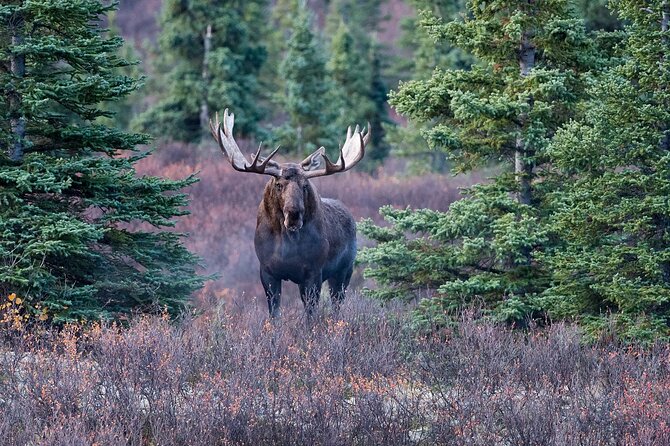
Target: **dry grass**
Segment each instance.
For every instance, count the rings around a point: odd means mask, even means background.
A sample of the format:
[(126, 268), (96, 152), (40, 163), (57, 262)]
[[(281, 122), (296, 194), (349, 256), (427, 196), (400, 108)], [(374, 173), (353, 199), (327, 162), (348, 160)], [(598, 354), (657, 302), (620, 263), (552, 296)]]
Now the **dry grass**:
[(299, 310), (273, 325), (266, 320), (264, 305), (232, 304), (174, 324), (163, 318), (140, 317), (124, 328), (113, 326), (70, 327), (37, 335), (4, 329), (0, 353), (0, 437), (3, 445), (316, 445), (373, 444), (396, 445), (670, 445), (670, 348), (666, 345), (647, 351), (614, 346), (584, 347), (577, 332), (562, 325), (525, 334), (468, 318), (455, 331), (443, 330), (424, 337), (412, 332), (402, 312), (355, 296), (347, 300), (339, 315), (325, 313), (310, 327)]

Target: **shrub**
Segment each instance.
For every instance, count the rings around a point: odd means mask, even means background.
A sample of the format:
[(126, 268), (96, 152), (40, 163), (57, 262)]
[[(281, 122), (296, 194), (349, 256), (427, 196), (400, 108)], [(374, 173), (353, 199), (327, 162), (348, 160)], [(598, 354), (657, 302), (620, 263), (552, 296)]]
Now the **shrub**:
[(174, 325), (166, 317), (146, 316), (135, 319), (126, 329), (116, 325), (68, 326), (59, 332), (7, 338), (0, 349), (0, 434), (5, 446), (66, 444), (145, 445), (371, 444), (526, 445), (654, 445), (670, 443), (670, 347), (661, 344), (649, 350), (607, 344), (585, 347), (577, 330), (558, 323), (547, 330), (532, 329), (526, 334), (466, 316), (456, 329), (417, 336), (407, 329), (406, 313), (356, 296), (346, 301), (339, 314), (322, 314), (321, 321), (308, 327), (299, 309), (273, 324), (266, 320), (262, 304), (239, 312), (234, 304), (227, 311), (212, 310)]

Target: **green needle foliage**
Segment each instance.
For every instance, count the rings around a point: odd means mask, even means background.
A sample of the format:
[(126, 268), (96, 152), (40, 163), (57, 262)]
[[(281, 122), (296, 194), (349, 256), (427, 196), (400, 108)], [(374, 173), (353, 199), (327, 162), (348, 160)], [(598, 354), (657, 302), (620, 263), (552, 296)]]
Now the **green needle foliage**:
[(147, 142), (147, 135), (131, 134), (100, 124), (99, 118), (109, 118), (112, 114), (100, 104), (119, 100), (138, 88), (137, 80), (118, 74), (128, 63), (117, 56), (123, 39), (109, 36), (100, 27), (100, 20), (115, 7), (96, 0), (17, 0), (0, 5), (0, 140), (3, 147), (0, 157), (0, 295), (16, 292), (29, 308), (45, 307), (55, 321), (122, 317), (136, 311), (167, 311), (177, 315), (187, 304), (190, 294), (202, 285), (203, 279), (195, 274), (196, 259), (180, 244), (181, 235), (160, 229), (174, 224), (173, 217), (185, 215), (186, 196), (178, 190), (196, 181), (192, 176), (178, 182), (135, 174), (134, 164), (146, 155), (136, 153), (135, 145)]
[[(228, 0), (224, 1), (202, 0), (168, 0), (164, 3), (160, 21), (161, 29), (158, 45), (157, 73), (167, 73), (152, 84), (160, 99), (157, 104), (138, 117), (137, 124), (142, 130), (159, 137), (188, 142), (199, 142), (203, 136), (209, 138), (208, 117), (216, 111), (227, 107), (237, 112), (236, 129), (245, 135), (254, 134), (258, 131), (257, 124), (264, 114), (261, 105), (263, 97), (259, 76), (267, 55), (264, 39), (266, 33), (264, 11), (267, 6), (267, 0)], [(208, 38), (208, 26), (212, 34)], [(210, 42), (206, 51), (206, 40)]]
[(386, 158), (391, 149), (384, 139), (385, 133), (383, 124), (391, 122), (386, 111), (387, 90), (381, 74), (380, 46), (376, 44), (363, 32), (359, 32), (357, 37), (346, 23), (342, 20), (331, 40), (330, 49), (331, 56), (327, 66), (331, 75), (339, 104), (339, 114), (336, 121), (337, 128), (343, 133), (348, 126), (358, 125), (366, 126), (369, 121), (372, 131), (372, 139), (366, 150), (366, 155), (362, 167), (372, 170)]
[(585, 21), (585, 24), (588, 30), (594, 30), (613, 31), (621, 28), (620, 18), (617, 17), (616, 12), (607, 7), (608, 1), (606, 0), (576, 0), (576, 5), (578, 9)]
[[(141, 103), (145, 89), (145, 85), (124, 97), (102, 104), (103, 108), (113, 113), (112, 118), (102, 118), (98, 119), (98, 123), (108, 124), (122, 130), (126, 131), (130, 131), (132, 121), (141, 110)], [(118, 56), (124, 60), (130, 62), (130, 65), (119, 67), (115, 73), (123, 75), (133, 78), (144, 80), (143, 72), (143, 68), (140, 64), (139, 55), (134, 46), (132, 41), (125, 40), (125, 44), (118, 49)], [(121, 31), (117, 24), (117, 11), (110, 11), (107, 15), (108, 33), (109, 37), (121, 36)]]
[(330, 43), (331, 58), (328, 62), (328, 68), (337, 89), (338, 97), (342, 102), (338, 119), (338, 125), (343, 128), (351, 124), (367, 122), (375, 111), (375, 105), (369, 96), (371, 70), (367, 60), (367, 55), (360, 51), (348, 26), (342, 20)]
[(409, 4), (418, 12), (417, 16), (405, 19), (402, 24), (403, 33), (399, 43), (405, 50), (410, 52), (411, 56), (401, 60), (406, 66), (397, 67), (399, 71), (405, 71), (409, 74), (404, 78), (425, 79), (429, 78), (436, 67), (459, 69), (468, 69), (474, 61), (471, 55), (454, 45), (448, 39), (441, 39), (437, 40), (432, 37), (426, 27), (421, 26), (421, 16), (428, 14), (446, 21), (452, 21), (466, 11), (465, 0), (409, 0)]
[(386, 18), (382, 16), (382, 1), (378, 0), (332, 0), (329, 5), (326, 28), (330, 37), (330, 58), (328, 66), (335, 83), (336, 94), (341, 101), (337, 127), (344, 129), (351, 125), (366, 125), (369, 121), (372, 131), (371, 141), (366, 149), (366, 155), (360, 166), (361, 169), (371, 172), (383, 162), (390, 152), (390, 146), (386, 140), (386, 131), (383, 124), (392, 125), (387, 110), (388, 89), (382, 75), (386, 67), (381, 64), (388, 57), (383, 46), (377, 40), (377, 32), (381, 29)]
[(329, 149), (331, 157), (336, 154), (338, 140), (346, 137), (346, 129), (338, 129), (336, 119), (337, 105), (333, 82), (326, 68), (327, 57), (322, 43), (312, 30), (312, 20), (309, 12), (304, 4), (299, 6), (291, 24), (291, 31), (287, 49), (279, 69), (280, 75), (283, 80), (283, 91), (275, 98), (288, 117), (287, 123), (273, 130), (273, 140), (293, 153), (303, 156), (323, 146)]
[(546, 199), (548, 183), (544, 181), (548, 162), (547, 147), (557, 129), (577, 114), (579, 101), (585, 97), (585, 72), (598, 61), (580, 19), (574, 18), (567, 1), (536, 2), (503, 0), (468, 2), (468, 16), (446, 24), (431, 14), (423, 13), (422, 23), (435, 39), (447, 39), (480, 62), (471, 69), (437, 69), (430, 79), (403, 83), (391, 96), (391, 105), (415, 122), (426, 126), (423, 135), (431, 148), (444, 152), (458, 174), (498, 162), (500, 173), (489, 182), (466, 190), (464, 199), (452, 205), (448, 212), (383, 209), (382, 214), (391, 226), (379, 228), (367, 221), (362, 228), (363, 234), (377, 242), (376, 247), (362, 251), (360, 259), (368, 265), (367, 275), (376, 279), (381, 288), (367, 292), (381, 298), (410, 298), (427, 293), (431, 296), (423, 302), (423, 315), (430, 319), (475, 303), (483, 305), (496, 318), (520, 324), (530, 317), (542, 316), (538, 298), (549, 285), (549, 274), (537, 256), (553, 243), (546, 224), (551, 210)]
[(560, 129), (551, 146), (551, 156), (561, 171), (561, 187), (552, 196), (556, 208), (554, 229), (564, 242), (547, 257), (553, 273), (553, 285), (546, 293), (546, 305), (555, 317), (575, 318), (583, 323), (593, 337), (613, 331), (620, 338), (649, 340), (670, 335), (670, 31), (670, 6), (662, 0), (646, 2), (643, 9), (638, 2), (619, 0), (611, 3), (626, 24), (625, 35), (618, 48), (623, 63), (605, 71), (592, 90), (593, 100), (589, 103), (585, 118)]
[[(410, 5), (418, 12), (417, 16), (405, 19), (402, 23), (403, 32), (399, 44), (407, 54), (396, 61), (395, 68), (401, 79), (427, 80), (431, 77), (435, 68), (448, 69), (468, 69), (474, 62), (474, 58), (462, 49), (455, 46), (447, 39), (436, 39), (430, 35), (430, 28), (421, 26), (420, 16), (428, 14), (446, 21), (452, 21), (465, 11), (465, 2), (449, 0), (409, 0)], [(424, 122), (421, 127), (411, 120), (406, 126), (388, 127), (388, 138), (395, 154), (408, 159), (408, 170), (413, 173), (434, 172), (445, 172), (449, 169), (444, 152), (431, 149), (421, 134), (421, 129), (430, 125)]]

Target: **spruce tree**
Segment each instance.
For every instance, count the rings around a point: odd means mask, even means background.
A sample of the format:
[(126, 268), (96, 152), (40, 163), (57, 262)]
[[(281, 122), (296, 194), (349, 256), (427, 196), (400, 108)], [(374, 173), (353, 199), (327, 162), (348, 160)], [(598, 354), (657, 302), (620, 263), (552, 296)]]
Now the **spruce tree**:
[[(465, 11), (465, 1), (442, 0), (438, 1), (420, 0), (412, 0), (408, 2), (416, 9), (418, 15), (404, 20), (402, 24), (403, 33), (399, 43), (407, 55), (398, 59), (394, 68), (399, 79), (426, 80), (430, 78), (437, 67), (443, 70), (452, 69), (468, 69), (475, 60), (472, 56), (446, 39), (435, 39), (429, 33), (429, 27), (421, 26), (421, 16), (433, 16), (445, 21), (452, 21)], [(431, 149), (422, 134), (429, 127), (425, 122), (421, 127), (414, 122), (408, 122), (406, 126), (389, 127), (388, 138), (395, 154), (404, 157), (409, 161), (408, 170), (412, 173), (421, 173), (426, 171), (445, 172), (449, 169), (444, 152)]]
[[(267, 92), (280, 92), (284, 91), (285, 85), (279, 70), (287, 50), (288, 41), (292, 34), (293, 22), (300, 10), (300, 0), (276, 0), (271, 10), (269, 19), (271, 24), (268, 28), (267, 49), (267, 60), (262, 69), (259, 76), (260, 81)], [(282, 115), (280, 95), (274, 95), (270, 94), (269, 98), (270, 102), (268, 109), (268, 119), (272, 122), (280, 121), (286, 117)]]
[(131, 134), (100, 124), (98, 118), (112, 116), (100, 104), (122, 98), (137, 88), (137, 81), (117, 72), (128, 63), (117, 56), (122, 40), (118, 37), (108, 37), (100, 27), (101, 19), (115, 7), (96, 0), (18, 0), (0, 5), (0, 140), (3, 147), (0, 158), (0, 294), (17, 293), (29, 309), (45, 308), (55, 320), (114, 318), (136, 311), (167, 311), (176, 315), (187, 304), (190, 294), (203, 283), (194, 271), (196, 259), (181, 245), (181, 235), (162, 229), (174, 224), (173, 217), (185, 214), (186, 196), (179, 190), (196, 180), (192, 177), (179, 181), (136, 175), (133, 164), (146, 155), (135, 152), (135, 145), (148, 142), (145, 135)]
[(309, 154), (320, 146), (325, 146), (333, 157), (337, 154), (338, 141), (344, 137), (346, 129), (339, 129), (337, 125), (337, 113), (341, 98), (335, 93), (332, 80), (326, 68), (326, 56), (323, 45), (312, 30), (312, 20), (309, 12), (303, 4), (294, 19), (286, 53), (280, 67), (280, 75), (284, 83), (283, 91), (275, 98), (288, 117), (287, 122), (273, 131), (273, 141), (297, 155)]
[[(384, 2), (383, 0), (330, 0), (328, 3), (328, 11), (326, 27), (327, 34), (331, 36), (335, 35), (342, 20), (355, 34), (361, 34), (368, 36), (374, 34), (380, 29), (382, 24), (387, 18), (382, 16), (382, 12), (381, 7)], [(366, 39), (362, 39), (357, 35), (355, 40), (362, 50), (368, 50), (369, 41)]]
[[(125, 42), (118, 50), (118, 57), (128, 62), (128, 64), (117, 68), (115, 74), (124, 75), (142, 82), (142, 87), (121, 98), (119, 98), (111, 102), (101, 104), (101, 107), (113, 114), (110, 118), (104, 117), (99, 118), (99, 122), (113, 126), (124, 131), (130, 131), (133, 119), (137, 116), (141, 109), (141, 103), (143, 99), (144, 85), (145, 76), (143, 74), (143, 68), (137, 52), (132, 41), (125, 40)], [(117, 37), (121, 36), (121, 31), (117, 24), (117, 11), (111, 11), (107, 14), (108, 30), (108, 37)]]
[(258, 77), (268, 54), (264, 45), (266, 0), (241, 1), (237, 0), (216, 1), (210, 0), (166, 0), (160, 18), (161, 30), (158, 43), (159, 48), (156, 72), (165, 73), (151, 84), (158, 90), (159, 102), (138, 118), (137, 123), (141, 129), (158, 136), (188, 142), (197, 142), (209, 133), (207, 123), (210, 115), (224, 106), (238, 111), (237, 127), (242, 134), (254, 134), (257, 130), (257, 124), (263, 116), (262, 104), (264, 96)]
[(547, 159), (546, 147), (556, 130), (574, 115), (584, 90), (582, 74), (595, 60), (581, 20), (572, 17), (566, 0), (548, 3), (501, 0), (486, 2), (474, 0), (468, 2), (468, 16), (445, 25), (434, 16), (424, 15), (424, 24), (435, 38), (447, 39), (481, 61), (470, 70), (436, 70), (430, 80), (406, 82), (391, 97), (391, 105), (415, 122), (432, 124), (423, 132), (431, 147), (445, 152), (457, 174), (499, 162), (501, 173), (488, 183), (469, 188), (464, 199), (452, 204), (449, 211), (381, 209), (390, 226), (381, 228), (366, 222), (362, 233), (379, 243), (359, 256), (368, 266), (367, 275), (376, 279), (382, 288), (368, 293), (381, 298), (411, 297), (431, 289), (431, 298), (422, 303), (430, 316), (475, 303), (482, 305), (498, 318), (512, 322), (521, 322), (541, 311), (538, 297), (548, 286), (549, 274), (538, 260), (538, 254), (552, 244), (545, 222), (550, 212), (545, 203), (546, 188), (551, 186), (543, 182)]
[[(349, 26), (342, 20), (330, 43), (330, 59), (328, 63), (328, 70), (333, 80), (335, 92), (339, 101), (339, 111), (336, 123), (338, 128), (345, 129), (349, 126), (358, 125), (365, 125), (369, 122), (372, 128), (372, 139), (366, 151), (363, 167), (371, 170), (382, 162), (389, 153), (389, 147), (384, 138), (385, 132), (382, 124), (391, 122), (386, 111), (387, 97), (387, 89), (382, 77), (379, 45), (369, 41), (362, 45), (357, 44), (355, 34), (351, 32)], [(366, 35), (359, 35), (358, 39), (369, 39)]]
[(553, 286), (545, 292), (546, 305), (555, 318), (575, 318), (587, 327), (589, 334), (595, 337), (612, 331), (620, 338), (650, 340), (657, 336), (670, 337), (670, 135), (670, 8), (665, 0), (648, 1), (642, 9), (639, 3), (628, 0), (618, 0), (610, 3), (627, 25), (619, 47), (621, 64), (606, 71), (594, 86), (585, 118), (559, 131), (551, 146), (552, 160), (560, 170), (562, 187), (551, 197), (557, 211), (554, 216), (554, 229), (563, 243), (547, 257), (553, 273)]
[(387, 132), (386, 128), (395, 126), (388, 114), (388, 95), (389, 91), (383, 75), (383, 66), (382, 61), (384, 57), (382, 46), (373, 40), (368, 53), (368, 62), (370, 65), (371, 72), (369, 92), (369, 97), (374, 107), (373, 113), (369, 121), (372, 133), (370, 144), (370, 149), (367, 153), (368, 158), (363, 167), (373, 168), (381, 164), (389, 155), (391, 150), (391, 146), (386, 137)]
[(355, 44), (354, 37), (346, 24), (342, 20), (330, 42), (330, 58), (327, 67), (334, 83), (334, 87), (338, 97), (341, 101), (337, 123), (339, 127), (343, 128), (354, 123), (363, 123), (370, 119), (376, 108), (369, 95), (371, 82), (371, 68), (367, 60), (367, 54), (361, 53)]
[(292, 26), (293, 28), (295, 17), (299, 14), (302, 9), (306, 8), (305, 0), (275, 0), (272, 12), (272, 19), (277, 30), (286, 38), (290, 37)]
[(600, 30), (610, 32), (621, 28), (622, 24), (616, 13), (607, 7), (608, 0), (579, 0), (575, 3), (579, 12), (584, 19), (587, 30), (592, 30), (596, 31)]
[(465, 0), (455, 1), (451, 0), (410, 0), (408, 3), (416, 10), (416, 16), (404, 19), (402, 23), (402, 34), (399, 42), (402, 48), (409, 52), (409, 57), (402, 58), (402, 63), (407, 65), (396, 68), (401, 72), (405, 72), (404, 79), (410, 78), (428, 80), (437, 66), (443, 69), (468, 69), (473, 61), (472, 56), (446, 39), (435, 40), (425, 27), (421, 26), (421, 16), (427, 16), (439, 17), (442, 21), (450, 22), (466, 11)]
[(382, 62), (389, 58), (388, 49), (378, 41), (377, 35), (388, 18), (382, 15), (382, 8), (383, 1), (377, 0), (354, 1), (350, 0), (333, 0), (329, 4), (326, 28), (327, 33), (330, 38), (330, 50), (331, 54), (329, 65), (338, 95), (344, 94), (338, 121), (339, 128), (344, 128), (353, 124), (365, 125), (369, 122), (372, 129), (372, 138), (366, 150), (366, 155), (360, 166), (363, 170), (372, 171), (383, 162), (390, 152), (390, 146), (386, 140), (386, 126), (394, 125), (387, 112), (388, 91), (386, 79), (387, 66)]

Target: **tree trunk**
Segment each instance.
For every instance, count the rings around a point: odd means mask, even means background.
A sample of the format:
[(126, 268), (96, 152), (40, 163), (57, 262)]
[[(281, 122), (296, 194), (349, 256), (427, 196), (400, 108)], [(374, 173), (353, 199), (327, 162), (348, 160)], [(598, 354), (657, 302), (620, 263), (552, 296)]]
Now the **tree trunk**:
[[(668, 33), (670, 22), (670, 8), (667, 1), (662, 2), (661, 32)], [(659, 65), (659, 71), (667, 70), (668, 56), (668, 37), (664, 34), (662, 37), (662, 42), (663, 50), (660, 56)], [(662, 124), (663, 134), (660, 143), (660, 149), (666, 152), (670, 149), (670, 133), (667, 122)], [(661, 236), (666, 236), (670, 227), (670, 222), (667, 215), (662, 215), (659, 219), (659, 223)], [(670, 261), (665, 261), (660, 264), (663, 280), (666, 284), (670, 282)], [(663, 250), (663, 241), (658, 248)]]
[[(532, 162), (528, 159), (529, 155), (524, 141), (522, 137), (517, 137), (515, 145), (515, 174), (519, 183), (518, 203), (529, 205), (531, 201), (532, 196), (531, 189), (532, 171), (533, 167)], [(522, 39), (519, 49), (519, 63), (521, 76), (527, 76), (534, 67), (536, 50), (529, 37), (528, 33), (524, 33)], [(527, 117), (524, 113), (520, 118), (521, 128), (524, 126)]]
[(211, 50), (212, 30), (212, 26), (208, 25), (205, 33), (203, 37), (204, 49), (202, 74), (203, 86), (203, 95), (200, 110), (200, 127), (204, 135), (208, 135), (209, 129), (208, 124), (209, 120), (208, 95), (210, 81), (209, 74), (209, 58)]
[[(13, 135), (13, 141), (10, 146), (9, 151), (9, 156), (12, 161), (21, 161), (23, 157), (26, 128), (25, 118), (21, 110), (22, 99), (16, 85), (22, 80), (25, 75), (25, 56), (22, 54), (15, 54), (13, 51), (10, 57), (10, 68), (12, 75), (12, 81), (13, 85), (9, 94), (10, 122), (10, 130)], [(12, 18), (10, 28), (12, 49), (22, 44), (24, 40), (24, 21), (22, 16), (17, 14)]]
[[(530, 153), (521, 133), (524, 129), (528, 118), (527, 113), (522, 113), (519, 117), (519, 135), (515, 142), (515, 175), (517, 179), (519, 188), (517, 196), (517, 201), (521, 204), (526, 205), (530, 205), (532, 200), (532, 193), (531, 186), (533, 171), (533, 166), (532, 153)], [(531, 40), (531, 36), (528, 30), (522, 34), (522, 39), (519, 48), (519, 61), (520, 75), (523, 77), (527, 76), (534, 68), (535, 62), (536, 49)], [(532, 260), (530, 248), (524, 248), (522, 252), (525, 259), (525, 264), (530, 265)], [(528, 103), (532, 108), (532, 97), (528, 97)]]
[[(662, 75), (662, 71), (666, 69), (666, 65), (668, 60), (668, 36), (664, 34), (661, 39), (662, 47), (663, 49), (660, 55), (658, 64), (660, 73), (658, 74)], [(662, 13), (661, 22), (661, 31), (664, 33), (668, 33), (670, 22), (670, 8), (667, 1), (663, 1), (661, 8)], [(661, 138), (660, 147), (662, 150), (667, 151), (670, 149), (670, 136), (667, 123), (664, 123), (662, 128), (663, 132), (663, 137)]]
[[(668, 33), (670, 22), (670, 8), (667, 1), (662, 2), (661, 32)], [(663, 50), (660, 55), (659, 60), (659, 71), (662, 71), (666, 69), (667, 57), (668, 37), (664, 35), (661, 37)], [(660, 147), (662, 150), (666, 151), (670, 150), (670, 132), (667, 124), (663, 124), (663, 136), (661, 140)]]

